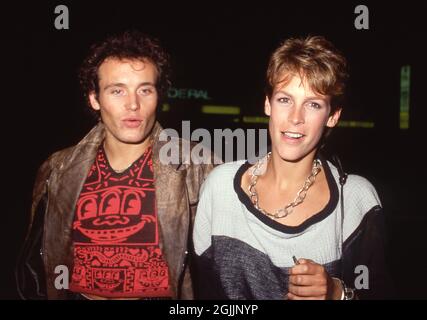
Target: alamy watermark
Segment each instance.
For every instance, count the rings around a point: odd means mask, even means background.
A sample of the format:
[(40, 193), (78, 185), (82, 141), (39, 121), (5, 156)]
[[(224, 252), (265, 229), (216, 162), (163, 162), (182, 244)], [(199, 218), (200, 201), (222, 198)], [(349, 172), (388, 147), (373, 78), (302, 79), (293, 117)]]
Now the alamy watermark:
[[(182, 121), (182, 143), (178, 143), (179, 135), (175, 129), (165, 129), (160, 133), (159, 140), (166, 143), (160, 148), (159, 157), (162, 164), (207, 164), (213, 163), (218, 164), (222, 163), (221, 158), (226, 162), (237, 160), (247, 159), (253, 165), (259, 157), (265, 155), (267, 148), (267, 137), (268, 133), (267, 129), (251, 129), (243, 130), (241, 127), (234, 130), (228, 129), (214, 129), (213, 137), (207, 129), (200, 128), (191, 132), (190, 121)], [(192, 149), (191, 142), (198, 142)], [(214, 159), (212, 159), (212, 149), (214, 154)]]
[(67, 29), (68, 31), (69, 27), (69, 11), (67, 6), (65, 5), (59, 5), (55, 7), (54, 12), (56, 14), (58, 14), (55, 19), (54, 21), (54, 25), (57, 30)]
[(354, 23), (354, 25), (357, 30), (368, 30), (369, 28), (369, 11), (367, 6), (365, 5), (359, 5), (355, 7), (354, 13), (359, 15), (355, 18)]

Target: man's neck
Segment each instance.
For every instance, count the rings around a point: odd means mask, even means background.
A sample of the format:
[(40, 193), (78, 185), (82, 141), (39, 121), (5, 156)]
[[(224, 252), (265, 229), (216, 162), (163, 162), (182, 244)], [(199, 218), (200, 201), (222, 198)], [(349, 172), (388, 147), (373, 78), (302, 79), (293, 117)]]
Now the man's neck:
[(126, 169), (144, 153), (151, 144), (151, 140), (149, 136), (142, 142), (138, 144), (131, 144), (123, 143), (106, 136), (104, 143), (104, 149), (110, 165), (114, 170), (118, 171), (122, 171)]

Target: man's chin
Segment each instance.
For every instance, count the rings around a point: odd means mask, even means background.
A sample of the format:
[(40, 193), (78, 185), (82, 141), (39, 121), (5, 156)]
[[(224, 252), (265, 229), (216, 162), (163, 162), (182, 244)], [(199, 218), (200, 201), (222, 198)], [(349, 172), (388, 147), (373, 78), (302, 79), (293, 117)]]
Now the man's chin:
[(148, 136), (141, 138), (131, 138), (121, 139), (121, 142), (125, 144), (134, 145), (142, 144), (148, 140)]

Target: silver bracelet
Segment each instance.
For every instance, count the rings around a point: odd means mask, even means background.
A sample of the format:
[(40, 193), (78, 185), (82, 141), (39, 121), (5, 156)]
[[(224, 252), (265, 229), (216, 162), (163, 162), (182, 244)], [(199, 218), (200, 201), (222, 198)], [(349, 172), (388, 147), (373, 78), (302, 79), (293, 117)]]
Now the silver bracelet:
[(336, 279), (341, 283), (342, 289), (342, 293), (340, 301), (341, 300), (353, 300), (355, 296), (355, 290), (347, 286), (346, 285), (343, 280), (339, 279), (341, 278), (332, 277), (332, 279)]

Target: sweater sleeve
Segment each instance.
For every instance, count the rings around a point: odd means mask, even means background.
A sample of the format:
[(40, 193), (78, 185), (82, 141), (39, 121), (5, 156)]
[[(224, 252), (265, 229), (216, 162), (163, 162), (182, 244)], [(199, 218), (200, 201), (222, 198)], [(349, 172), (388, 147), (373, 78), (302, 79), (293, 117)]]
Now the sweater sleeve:
[(200, 193), (200, 199), (198, 204), (193, 233), (193, 240), (195, 251), (194, 266), (194, 270), (193, 274), (195, 298), (204, 300), (209, 299), (218, 299), (222, 297), (221, 294), (220, 283), (215, 270), (215, 264), (213, 259), (212, 234), (213, 197), (213, 192), (212, 173), (203, 184)]
[(384, 223), (384, 216), (382, 208), (378, 205), (373, 208), (366, 214), (358, 227), (343, 244), (343, 262), (344, 280), (347, 285), (356, 289), (356, 293), (359, 299), (389, 299), (395, 297), (395, 292), (388, 269), (386, 249), (387, 251)]

